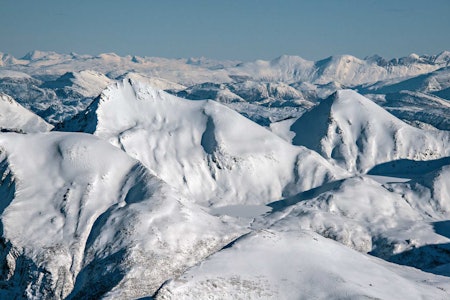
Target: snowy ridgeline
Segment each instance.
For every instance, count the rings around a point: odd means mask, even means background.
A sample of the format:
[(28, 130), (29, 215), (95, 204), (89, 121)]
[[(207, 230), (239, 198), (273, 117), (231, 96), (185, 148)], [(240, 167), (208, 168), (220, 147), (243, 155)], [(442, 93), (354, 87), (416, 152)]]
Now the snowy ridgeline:
[(146, 83), (156, 88), (165, 90), (180, 97), (195, 100), (211, 99), (223, 103), (261, 125), (267, 126), (275, 121), (296, 117), (336, 91), (345, 88), (352, 88), (367, 96), (396, 116), (417, 126), (429, 124), (439, 129), (450, 130), (448, 99), (450, 95), (450, 52), (445, 51), (437, 55), (425, 56), (412, 55), (403, 58), (388, 60), (377, 56), (360, 59), (349, 55), (335, 56), (317, 61), (309, 61), (296, 56), (281, 56), (270, 61), (259, 60), (252, 62), (222, 61), (203, 58), (175, 59), (129, 56), (121, 57), (112, 53), (95, 56), (34, 51), (19, 59), (0, 52), (0, 92), (8, 94), (25, 107), (33, 111), (54, 125), (85, 110), (92, 100), (112, 82), (130, 79)]
[[(353, 72), (362, 78), (379, 78), (371, 73), (363, 76), (365, 66), (372, 64), (384, 69), (381, 60), (356, 61), (350, 57), (312, 63), (288, 56), (269, 62), (219, 64), (208, 60), (177, 61), (134, 57), (129, 60), (112, 55), (93, 57), (36, 52), (21, 60), (3, 58), (2, 83), (15, 93), (0, 96), (0, 169), (2, 176), (0, 191), (1, 207), (0, 298), (61, 299), (136, 299), (148, 297), (160, 299), (446, 299), (450, 298), (450, 146), (450, 133), (425, 124), (424, 118), (406, 123), (377, 104), (388, 103), (388, 93), (375, 95), (378, 85), (368, 86), (372, 100), (352, 90), (328, 91), (332, 94), (324, 99), (302, 99), (297, 85), (288, 84), (286, 77), (277, 84), (228, 81), (201, 87), (222, 97), (230, 92), (241, 98), (234, 101), (186, 100), (172, 94), (194, 95), (194, 88), (178, 78), (176, 83), (137, 72), (115, 77), (104, 70), (88, 71), (80, 70), (51, 78), (51, 72), (76, 61), (83, 67), (90, 62), (91, 69), (105, 68), (102, 59), (123, 68), (126, 63), (157, 70), (159, 64), (172, 65), (173, 71), (181, 65), (200, 76), (239, 69), (269, 77), (274, 66), (285, 68), (301, 63), (311, 68), (323, 64), (357, 63), (360, 67)], [(79, 103), (54, 127), (16, 102), (11, 96), (23, 97), (31, 86), (38, 87), (33, 91), (54, 93), (56, 107), (71, 98)], [(446, 59), (444, 54), (429, 58), (411, 56), (409, 60), (385, 62), (393, 70), (413, 70), (417, 65), (434, 67), (421, 72), (435, 72), (443, 87)], [(277, 119), (286, 107), (265, 105), (263, 98), (276, 103), (293, 101), (305, 109), (297, 117), (272, 123), (271, 116)], [(431, 101), (429, 105), (442, 114), (448, 102), (427, 90), (409, 92)], [(260, 117), (267, 114), (265, 128), (230, 108), (252, 109)], [(45, 117), (36, 103), (26, 106)], [(34, 71), (24, 76), (25, 66)], [(41, 101), (42, 108), (54, 100)], [(402, 111), (412, 111), (414, 102)], [(316, 88), (325, 81), (309, 84)]]

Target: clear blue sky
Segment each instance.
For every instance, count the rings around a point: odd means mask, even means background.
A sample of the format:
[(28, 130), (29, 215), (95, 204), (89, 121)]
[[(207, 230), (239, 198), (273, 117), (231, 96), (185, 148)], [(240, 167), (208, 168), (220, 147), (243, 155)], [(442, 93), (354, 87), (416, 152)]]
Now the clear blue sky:
[(114, 52), (120, 55), (160, 56), (165, 57), (206, 57), (222, 59), (252, 60), (257, 59), (271, 59), (283, 54), (298, 55), (308, 59), (318, 59), (337, 54), (351, 54), (361, 58), (375, 53), (388, 58), (405, 56), (413, 52), (420, 54), (436, 54), (443, 50), (450, 50), (450, 0), (280, 0), (276, 1), (260, 0), (120, 0), (79, 0), (75, 1), (57, 0), (0, 0), (0, 52), (9, 53), (20, 58), (31, 50), (49, 50), (64, 53), (97, 54), (107, 52)]

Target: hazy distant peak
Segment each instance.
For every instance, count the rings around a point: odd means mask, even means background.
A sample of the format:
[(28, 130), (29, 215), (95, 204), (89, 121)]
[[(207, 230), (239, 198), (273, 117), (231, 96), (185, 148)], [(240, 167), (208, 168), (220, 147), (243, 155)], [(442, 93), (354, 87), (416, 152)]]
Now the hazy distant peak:
[(103, 60), (107, 62), (119, 62), (122, 58), (122, 57), (114, 53), (102, 53), (95, 57), (95, 58)]
[(306, 63), (311, 62), (307, 60), (302, 58), (303, 57), (292, 55), (282, 55), (278, 57), (272, 60), (271, 59), (271, 64), (278, 64), (297, 63)]
[(450, 51), (444, 51), (437, 55), (434, 62), (437, 64), (441, 64), (446, 63), (448, 65), (450, 62)]
[(23, 60), (27, 60), (31, 61), (36, 60), (47, 58), (59, 57), (63, 55), (52, 51), (46, 51), (34, 50), (29, 52), (23, 57), (22, 58)]

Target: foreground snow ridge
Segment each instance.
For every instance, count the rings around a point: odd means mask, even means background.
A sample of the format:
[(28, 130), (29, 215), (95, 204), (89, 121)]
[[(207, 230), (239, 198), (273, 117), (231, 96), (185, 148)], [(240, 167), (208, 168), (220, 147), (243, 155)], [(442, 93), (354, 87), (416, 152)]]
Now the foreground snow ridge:
[[(301, 116), (271, 125), (271, 131), (222, 104), (211, 100), (186, 100), (152, 87), (152, 83), (182, 89), (182, 85), (131, 73), (114, 82), (94, 71), (76, 71), (56, 78), (53, 83), (93, 98), (91, 103), (59, 124), (55, 128), (5, 94), (0, 97), (0, 178), (0, 298), (57, 299), (442, 299), (450, 299), (450, 183), (450, 136), (448, 131), (413, 127), (354, 90), (339, 90), (309, 109)], [(323, 61), (321, 80), (343, 73), (360, 74), (367, 63), (350, 57), (341, 57)], [(291, 57), (282, 57), (277, 61), (240, 65), (239, 69), (249, 73), (260, 69), (304, 66), (306, 70), (296, 76), (312, 76), (307, 70), (318, 65)], [(44, 62), (50, 54), (35, 53), (26, 60)], [(109, 54), (97, 59), (121, 63), (122, 59)], [(93, 93), (99, 87), (110, 83), (96, 98)], [(290, 91), (291, 87), (279, 84), (277, 92)], [(73, 59), (52, 54), (53, 59), (64, 61)], [(28, 80), (16, 72), (7, 74)], [(383, 68), (377, 76), (388, 77)], [(368, 73), (358, 79), (366, 83)], [(338, 65), (336, 70), (325, 66)]]

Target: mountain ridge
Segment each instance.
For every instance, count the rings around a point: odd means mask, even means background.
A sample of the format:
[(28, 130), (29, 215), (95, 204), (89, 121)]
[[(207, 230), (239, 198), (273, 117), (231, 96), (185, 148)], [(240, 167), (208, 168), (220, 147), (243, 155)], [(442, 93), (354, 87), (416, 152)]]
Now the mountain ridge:
[(427, 57), (414, 54), (391, 61), (378, 56), (361, 59), (348, 55), (332, 56), (316, 62), (287, 54), (274, 59), (250, 62), (224, 61), (205, 58), (172, 59), (104, 53), (97, 56), (34, 51), (19, 59), (0, 53), (0, 229), (0, 298), (53, 299), (112, 299), (239, 298), (272, 299), (308, 298), (449, 299), (450, 251), (450, 135), (448, 87), (450, 83), (449, 51)]
[[(411, 126), (398, 119), (370, 100), (352, 90), (342, 90), (336, 92), (306, 113), (293, 123), (290, 128), (295, 134), (291, 142), (296, 145), (302, 145), (319, 153), (331, 161), (352, 172), (356, 171), (364, 173), (376, 165), (388, 161), (403, 158), (422, 160), (437, 158), (448, 155), (448, 146), (450, 142), (450, 133), (443, 131), (426, 131)], [(315, 129), (314, 123), (318, 124)], [(304, 131), (309, 128), (309, 132)]]

